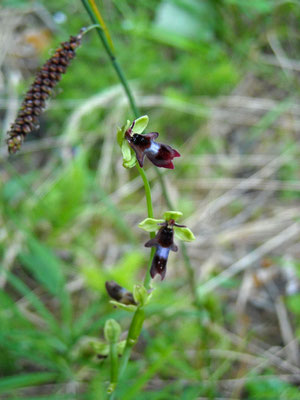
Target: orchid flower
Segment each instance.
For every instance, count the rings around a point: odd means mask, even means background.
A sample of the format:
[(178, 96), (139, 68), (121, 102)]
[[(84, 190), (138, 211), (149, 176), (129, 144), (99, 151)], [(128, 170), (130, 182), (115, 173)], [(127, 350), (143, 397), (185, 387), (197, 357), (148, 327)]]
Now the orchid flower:
[[(169, 145), (156, 142), (155, 140), (160, 135), (156, 132), (152, 132), (147, 134), (142, 134), (148, 124), (149, 119), (146, 115), (134, 120), (131, 125), (129, 120), (118, 132), (118, 142), (122, 149), (123, 157), (124, 161), (123, 165), (130, 168), (135, 165), (137, 159), (139, 166), (143, 168), (145, 155), (155, 165), (162, 168), (174, 169), (174, 165), (172, 161), (175, 157), (180, 157), (179, 153)], [(135, 152), (135, 158), (130, 151), (130, 147)]]
[(166, 274), (166, 269), (168, 257), (171, 250), (177, 253), (178, 248), (174, 241), (174, 234), (179, 239), (185, 241), (192, 241), (196, 239), (193, 234), (186, 226), (177, 224), (176, 221), (182, 214), (181, 212), (173, 211), (169, 211), (164, 214), (164, 219), (159, 219), (147, 218), (139, 224), (139, 227), (149, 232), (157, 231), (159, 225), (160, 227), (154, 238), (146, 242), (145, 247), (155, 247), (156, 249), (152, 262), (150, 273), (151, 277), (154, 278), (156, 274), (160, 274), (162, 281)]

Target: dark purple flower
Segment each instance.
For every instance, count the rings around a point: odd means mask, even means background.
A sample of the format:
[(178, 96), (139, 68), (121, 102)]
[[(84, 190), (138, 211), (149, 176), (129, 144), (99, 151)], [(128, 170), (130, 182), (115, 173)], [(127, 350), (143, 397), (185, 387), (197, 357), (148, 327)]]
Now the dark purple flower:
[(125, 136), (130, 146), (135, 151), (138, 162), (141, 168), (143, 167), (145, 154), (153, 164), (159, 167), (165, 168), (174, 169), (174, 166), (172, 160), (176, 157), (180, 157), (180, 154), (174, 149), (171, 146), (153, 141), (160, 135), (156, 132), (145, 134), (132, 133), (133, 131), (135, 120), (130, 128), (126, 131)]
[(174, 234), (174, 229), (175, 221), (173, 220), (164, 222), (154, 238), (149, 240), (145, 245), (145, 247), (156, 247), (155, 255), (154, 255), (151, 267), (150, 272), (151, 277), (154, 278), (156, 274), (160, 274), (163, 281), (166, 273), (166, 268), (168, 257), (170, 250), (177, 252), (178, 248), (173, 242)]
[(131, 305), (136, 305), (136, 303), (133, 297), (133, 294), (124, 288), (122, 287), (114, 281), (106, 281), (105, 284), (106, 289), (110, 297), (117, 301), (126, 305), (133, 304)]

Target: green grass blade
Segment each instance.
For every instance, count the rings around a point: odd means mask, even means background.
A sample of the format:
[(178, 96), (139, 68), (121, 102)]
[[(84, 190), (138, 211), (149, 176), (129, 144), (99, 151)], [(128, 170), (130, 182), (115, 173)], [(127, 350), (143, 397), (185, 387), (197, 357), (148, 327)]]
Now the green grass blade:
[(32, 386), (41, 384), (52, 381), (57, 377), (57, 373), (43, 372), (36, 372), (38, 373), (33, 373), (17, 375), (9, 377), (1, 378), (0, 381), (0, 393), (3, 393), (28, 386)]
[(24, 296), (42, 317), (52, 330), (56, 331), (59, 329), (59, 325), (54, 317), (51, 313), (34, 293), (18, 278), (14, 275), (8, 271), (5, 271), (7, 278), (8, 282), (14, 287), (17, 292)]

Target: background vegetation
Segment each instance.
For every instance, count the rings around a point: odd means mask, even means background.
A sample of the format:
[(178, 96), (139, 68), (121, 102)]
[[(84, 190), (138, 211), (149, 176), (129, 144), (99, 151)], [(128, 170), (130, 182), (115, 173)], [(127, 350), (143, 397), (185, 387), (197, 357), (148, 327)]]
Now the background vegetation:
[[(299, 399), (300, 272), (299, 221), (299, 136), (300, 116), (299, 95), (300, 5), (298, 1), (264, 0), (141, 0), (102, 1), (101, 8), (115, 45), (118, 58), (126, 73), (142, 112), (150, 116), (149, 131), (159, 131), (162, 141), (172, 144), (183, 156), (176, 160), (175, 172), (164, 172), (172, 198), (198, 239), (187, 247), (194, 268), (189, 275), (184, 268), (181, 254), (170, 256), (166, 281), (155, 280), (153, 300), (147, 309), (147, 320), (119, 391), (121, 400), (140, 399)], [(16, 113), (19, 102), (38, 68), (59, 43), (90, 23), (80, 1), (56, 0), (48, 1), (2, 0), (0, 8), (0, 114), (2, 125), (0, 171), (0, 397), (4, 399), (105, 399), (109, 373), (107, 360), (96, 356), (86, 344), (89, 337), (102, 338), (104, 322), (111, 317), (116, 318), (126, 332), (131, 316), (110, 306), (103, 282), (113, 278), (131, 291), (138, 275), (142, 281), (149, 251), (142, 247), (148, 236), (136, 226), (145, 216), (145, 201), (142, 183), (135, 170), (123, 170), (120, 152), (115, 140), (116, 127), (132, 116), (123, 92), (94, 31), (86, 35), (74, 61), (60, 83), (57, 94), (42, 117), (40, 130), (29, 137), (19, 154), (8, 157), (5, 145), (5, 134)], [(166, 208), (153, 168), (147, 171), (152, 183), (155, 215), (158, 219)]]

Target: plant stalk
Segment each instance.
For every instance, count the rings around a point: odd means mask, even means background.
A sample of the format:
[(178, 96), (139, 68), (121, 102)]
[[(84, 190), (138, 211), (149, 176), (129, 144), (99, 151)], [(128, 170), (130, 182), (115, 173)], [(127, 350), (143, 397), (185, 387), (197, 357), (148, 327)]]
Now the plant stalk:
[(126, 369), (131, 353), (132, 348), (136, 344), (140, 334), (143, 324), (145, 317), (144, 309), (142, 307), (138, 307), (133, 317), (129, 330), (124, 351), (120, 364), (119, 373), (119, 378), (121, 377)]
[[(81, 0), (82, 3), (90, 17), (93, 23), (98, 25), (97, 28), (97, 32), (109, 58), (114, 68), (123, 87), (128, 99), (133, 113), (136, 119), (139, 115), (139, 112), (130, 89), (128, 85), (127, 80), (116, 58), (111, 41), (110, 36), (106, 37), (107, 31), (103, 29), (103, 20), (99, 11), (96, 6), (95, 2), (92, 0)], [(95, 10), (98, 10), (97, 14), (96, 15)]]
[(109, 346), (109, 350), (110, 370), (110, 384), (107, 391), (110, 396), (114, 393), (117, 383), (118, 379), (118, 355), (117, 342), (111, 342)]
[[(116, 58), (110, 37), (107, 31), (100, 13), (96, 6), (94, 0), (81, 0), (82, 3), (94, 24), (100, 24), (97, 27), (97, 31), (103, 45), (114, 69), (123, 87), (129, 102), (130, 106), (135, 118), (138, 118), (140, 114), (129, 86), (124, 73)], [(118, 376), (119, 380), (125, 371), (130, 358), (131, 352), (133, 347), (136, 343), (140, 334), (145, 317), (144, 311), (142, 308), (138, 307), (131, 322), (129, 330), (123, 355), (120, 364)], [(147, 206), (148, 218), (154, 218), (150, 185), (145, 172), (137, 163), (137, 168), (144, 184)], [(164, 198), (170, 210), (174, 209), (161, 173), (156, 167), (156, 171)], [(182, 247), (184, 258), (184, 262), (190, 278), (189, 281), (193, 276), (193, 270), (184, 244), (182, 242)], [(144, 285), (149, 290), (151, 277), (149, 272), (153, 257), (155, 252), (155, 248), (151, 248), (149, 267), (145, 276)], [(112, 400), (116, 397), (114, 391), (110, 394), (109, 399)], [(150, 238), (155, 237), (155, 232), (150, 232)]]

